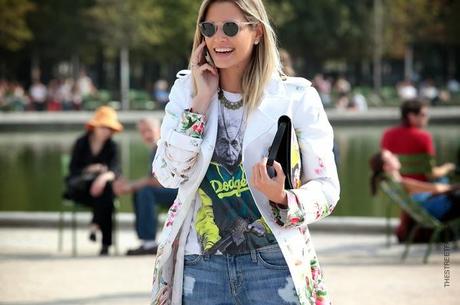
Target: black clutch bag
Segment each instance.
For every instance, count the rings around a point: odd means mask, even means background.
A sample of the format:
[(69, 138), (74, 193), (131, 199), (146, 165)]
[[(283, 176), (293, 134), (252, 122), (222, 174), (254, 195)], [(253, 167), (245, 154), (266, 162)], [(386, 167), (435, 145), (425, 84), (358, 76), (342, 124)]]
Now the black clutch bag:
[(291, 120), (288, 116), (284, 115), (278, 119), (278, 127), (277, 132), (270, 148), (267, 163), (267, 171), (270, 177), (274, 177), (276, 174), (273, 165), (275, 160), (280, 163), (284, 173), (286, 175), (285, 184), (285, 189), (290, 189), (299, 188), (301, 184), (300, 180), (301, 166), (301, 158), (300, 151), (297, 139)]

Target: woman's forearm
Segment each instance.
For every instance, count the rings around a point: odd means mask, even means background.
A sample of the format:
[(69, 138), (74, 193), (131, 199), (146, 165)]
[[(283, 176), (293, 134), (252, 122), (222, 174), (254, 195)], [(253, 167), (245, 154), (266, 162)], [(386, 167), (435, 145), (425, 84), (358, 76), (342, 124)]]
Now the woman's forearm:
[(99, 178), (97, 179), (104, 179), (107, 183), (108, 181), (112, 181), (114, 180), (116, 176), (114, 172), (110, 171), (106, 171), (108, 172), (103, 173), (97, 177)]
[(426, 182), (408, 178), (404, 178), (403, 177), (402, 182), (405, 187), (410, 194), (425, 192), (427, 192), (435, 194), (442, 193), (450, 190), (451, 186), (447, 184), (443, 184)]

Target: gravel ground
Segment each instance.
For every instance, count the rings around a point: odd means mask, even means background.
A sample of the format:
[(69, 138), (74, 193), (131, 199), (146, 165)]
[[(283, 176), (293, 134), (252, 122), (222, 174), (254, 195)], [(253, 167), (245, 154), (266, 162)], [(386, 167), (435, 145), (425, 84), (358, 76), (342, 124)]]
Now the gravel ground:
[[(130, 257), (115, 255), (101, 258), (97, 256), (98, 245), (88, 242), (86, 230), (78, 230), (79, 256), (75, 258), (70, 256), (70, 232), (66, 233), (63, 253), (57, 253), (57, 229), (0, 228), (0, 304), (23, 305), (84, 305), (88, 304), (103, 305), (145, 305), (149, 303), (149, 294), (154, 256)], [(460, 297), (460, 251), (452, 248), (446, 249), (449, 255), (444, 255), (444, 246), (434, 250), (428, 264), (421, 264), (426, 245), (417, 245), (412, 248), (406, 262), (402, 263), (399, 258), (404, 248), (400, 245), (385, 246), (385, 236), (373, 234), (351, 234), (312, 232), (313, 238), (334, 305), (355, 305), (361, 303), (368, 305), (417, 305), (458, 304)], [(121, 254), (128, 248), (137, 246), (137, 241), (133, 232), (128, 230), (122, 230), (119, 235)], [(445, 270), (450, 271), (449, 278), (445, 279)], [(443, 287), (446, 281), (450, 286)], [(449, 265), (444, 267), (446, 259)]]

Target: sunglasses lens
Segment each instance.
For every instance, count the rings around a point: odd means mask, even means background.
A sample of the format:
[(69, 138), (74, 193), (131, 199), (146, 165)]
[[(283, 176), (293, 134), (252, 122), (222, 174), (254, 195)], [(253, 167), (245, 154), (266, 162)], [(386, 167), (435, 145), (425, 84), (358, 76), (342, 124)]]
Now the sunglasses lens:
[(214, 35), (216, 31), (215, 25), (209, 22), (204, 22), (200, 24), (200, 30), (203, 35), (207, 37), (210, 37)]
[(237, 24), (234, 22), (225, 22), (223, 26), (223, 31), (227, 36), (232, 37), (236, 35), (238, 33), (239, 29), (238, 24)]

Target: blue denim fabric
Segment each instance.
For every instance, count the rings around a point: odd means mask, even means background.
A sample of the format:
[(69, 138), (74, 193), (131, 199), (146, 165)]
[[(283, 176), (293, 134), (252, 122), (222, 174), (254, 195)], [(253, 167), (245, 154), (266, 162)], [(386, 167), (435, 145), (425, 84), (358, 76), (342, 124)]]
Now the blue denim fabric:
[(426, 209), (429, 214), (442, 221), (443, 216), (447, 214), (451, 210), (452, 206), (452, 201), (445, 195), (440, 195), (432, 196), (432, 193), (426, 192), (418, 193), (412, 195), (412, 199), (420, 204), (424, 208)]
[(243, 255), (214, 255), (210, 256), (196, 255), (186, 255), (184, 259), (183, 305), (294, 305), (299, 303), (292, 278), (285, 260), (278, 245), (271, 245)]
[(144, 240), (155, 240), (157, 228), (157, 211), (159, 205), (169, 208), (177, 196), (177, 190), (173, 189), (168, 189), (160, 187), (153, 187), (147, 186), (134, 193), (134, 208), (136, 219), (135, 227), (139, 239)]

